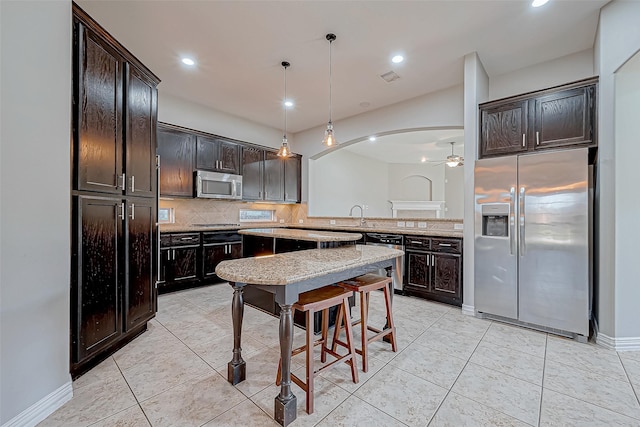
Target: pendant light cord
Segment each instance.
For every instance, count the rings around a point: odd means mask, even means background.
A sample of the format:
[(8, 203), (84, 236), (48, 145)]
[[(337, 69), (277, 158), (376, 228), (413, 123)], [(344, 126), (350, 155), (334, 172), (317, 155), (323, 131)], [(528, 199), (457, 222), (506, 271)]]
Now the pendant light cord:
[(287, 89), (286, 80), (287, 82), (286, 75), (286, 69), (287, 71), (288, 64), (284, 66), (284, 105), (284, 136), (283, 136), (286, 140), (287, 128), (287, 104), (286, 106), (287, 100)]
[(333, 40), (329, 40), (330, 44), (330, 77), (329, 81), (330, 85), (329, 98), (329, 121), (331, 124), (332, 120), (332, 69), (332, 44)]

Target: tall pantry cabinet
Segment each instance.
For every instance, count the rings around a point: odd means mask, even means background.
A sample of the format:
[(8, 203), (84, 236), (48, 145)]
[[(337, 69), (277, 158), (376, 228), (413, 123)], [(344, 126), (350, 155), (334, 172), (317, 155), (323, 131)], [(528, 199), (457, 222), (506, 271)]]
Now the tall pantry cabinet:
[(157, 173), (156, 156), (157, 86), (160, 80), (81, 9), (73, 3), (73, 88), (72, 111), (72, 217), (71, 296), (71, 373), (74, 378), (83, 373), (146, 329), (147, 323), (156, 313), (157, 249)]

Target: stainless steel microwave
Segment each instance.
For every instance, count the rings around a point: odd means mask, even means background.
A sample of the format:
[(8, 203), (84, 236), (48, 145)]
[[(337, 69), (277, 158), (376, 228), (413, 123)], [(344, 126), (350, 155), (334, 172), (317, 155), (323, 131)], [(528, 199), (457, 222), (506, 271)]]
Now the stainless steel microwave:
[(204, 171), (196, 171), (196, 197), (201, 198), (207, 198), (230, 199), (238, 200), (242, 199), (242, 176), (238, 175), (223, 173)]

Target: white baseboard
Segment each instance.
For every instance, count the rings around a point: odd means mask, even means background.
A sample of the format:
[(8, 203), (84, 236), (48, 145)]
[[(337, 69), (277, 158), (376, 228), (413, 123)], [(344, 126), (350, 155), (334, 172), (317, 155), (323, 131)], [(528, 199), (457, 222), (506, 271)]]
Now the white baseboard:
[(52, 392), (48, 395), (28, 408), (6, 423), (1, 427), (28, 427), (35, 426), (61, 407), (73, 397), (73, 391), (72, 382), (70, 381)]
[(619, 351), (640, 351), (640, 337), (636, 337), (614, 338), (606, 335), (598, 331), (596, 338), (596, 343), (608, 349)]
[(467, 305), (463, 304), (461, 308), (463, 314), (473, 316), (475, 316), (475, 310), (474, 306)]

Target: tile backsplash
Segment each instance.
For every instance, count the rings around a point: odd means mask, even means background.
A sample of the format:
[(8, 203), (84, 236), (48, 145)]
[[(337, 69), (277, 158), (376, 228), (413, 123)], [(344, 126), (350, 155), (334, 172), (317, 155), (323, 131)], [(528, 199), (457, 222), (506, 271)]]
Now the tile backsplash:
[[(309, 226), (344, 225), (359, 225), (360, 218), (342, 217), (308, 217), (307, 204), (281, 204), (257, 203), (204, 199), (160, 199), (159, 204), (161, 208), (173, 208), (175, 213), (175, 225), (189, 226), (195, 224), (234, 224), (239, 223), (240, 209), (275, 210), (276, 220), (271, 224), (292, 224)], [(367, 224), (372, 227), (405, 228), (414, 228), (434, 230), (451, 230), (462, 231), (462, 220), (432, 219), (418, 219), (409, 222), (405, 217), (400, 222), (398, 218), (366, 218)]]

